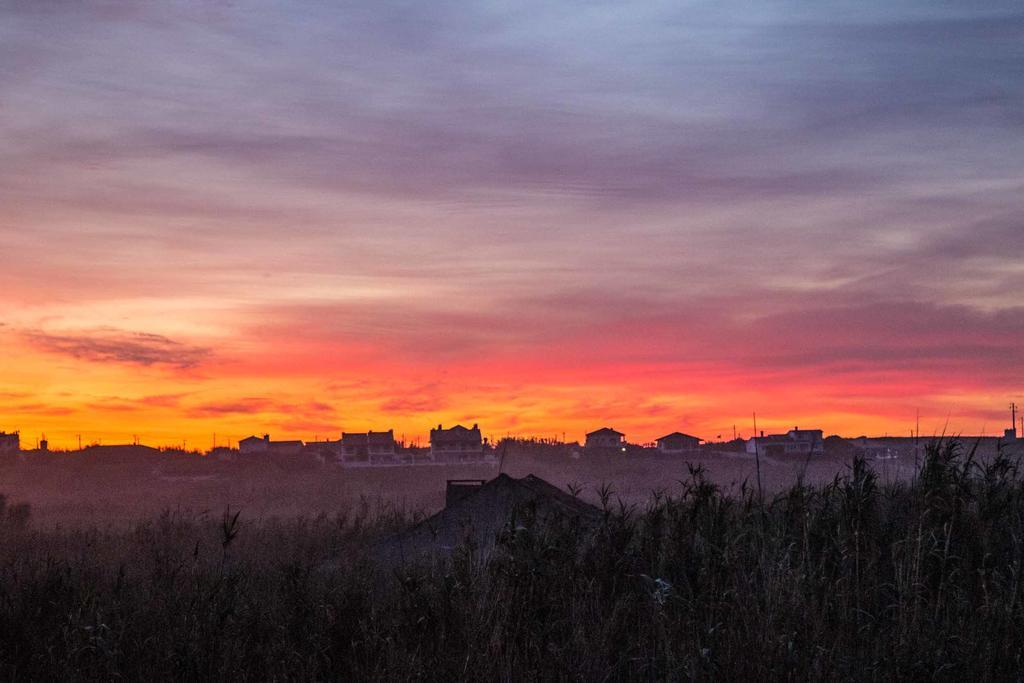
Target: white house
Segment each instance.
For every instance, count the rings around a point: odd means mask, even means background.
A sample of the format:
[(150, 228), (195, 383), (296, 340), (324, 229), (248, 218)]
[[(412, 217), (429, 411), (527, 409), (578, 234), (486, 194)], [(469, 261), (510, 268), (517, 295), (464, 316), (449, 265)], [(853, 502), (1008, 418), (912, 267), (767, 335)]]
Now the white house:
[(483, 442), (480, 430), (476, 423), (470, 430), (460, 424), (445, 430), (440, 423), (436, 429), (431, 429), (430, 436), (431, 458), (436, 461), (479, 460), (483, 455)]
[(818, 429), (804, 430), (795, 427), (784, 434), (765, 435), (762, 431), (760, 436), (752, 437), (746, 441), (746, 453), (772, 456), (797, 455), (812, 455), (819, 456), (824, 454), (824, 446), (823, 431)]
[(393, 430), (377, 432), (371, 430), (365, 433), (342, 433), (341, 440), (341, 454), (344, 461), (353, 462), (363, 462), (386, 461), (394, 459), (396, 452), (396, 447)]
[(239, 441), (239, 454), (271, 453), (279, 455), (291, 455), (301, 453), (303, 446), (303, 442), (299, 440), (279, 441), (271, 441), (269, 434), (264, 434), (262, 438), (253, 436), (248, 437)]

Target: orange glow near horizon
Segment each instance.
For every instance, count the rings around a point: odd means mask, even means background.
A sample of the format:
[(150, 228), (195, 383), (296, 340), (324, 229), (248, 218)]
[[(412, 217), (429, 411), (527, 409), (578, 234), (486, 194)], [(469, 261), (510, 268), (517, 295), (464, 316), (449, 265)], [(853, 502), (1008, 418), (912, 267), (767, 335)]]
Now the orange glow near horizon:
[[(782, 371), (729, 365), (723, 362), (681, 363), (670, 360), (591, 360), (573, 365), (572, 358), (589, 346), (514, 353), (500, 352), (433, 362), (414, 353), (402, 356), (356, 343), (272, 339), (239, 341), (224, 346), (239, 349), (234, 355), (211, 354), (183, 367), (156, 360), (165, 348), (134, 348), (137, 339), (101, 332), (55, 342), (9, 333), (5, 335), (4, 392), (0, 394), (1, 429), (20, 430), (26, 449), (45, 433), (53, 449), (76, 448), (80, 434), (83, 444), (140, 442), (155, 446), (182, 446), (205, 451), (215, 444), (236, 446), (240, 437), (267, 432), (275, 438), (336, 439), (342, 430), (391, 429), (408, 443), (426, 444), (433, 424), (479, 423), (487, 437), (531, 436), (582, 441), (585, 433), (606, 424), (626, 433), (629, 440), (641, 444), (678, 429), (711, 440), (729, 440), (734, 428), (743, 437), (752, 435), (752, 411), (757, 410), (759, 430), (784, 430), (796, 425), (847, 435), (910, 435), (918, 409), (923, 433), (1001, 434), (1001, 397), (990, 394), (982, 384), (951, 387), (932, 377), (894, 371), (888, 381), (867, 371), (840, 375), (805, 369)], [(115, 357), (118, 343), (127, 348)]]
[(266, 432), (281, 438), (337, 437), (341, 430), (389, 429), (424, 443), (431, 425), (476, 422), (493, 439), (507, 434), (582, 440), (585, 432), (609, 424), (640, 443), (677, 430), (710, 439), (752, 434), (752, 412), (766, 431), (799, 425), (845, 435), (909, 434), (920, 411), (922, 433), (1000, 434), (1009, 424), (1009, 402), (1024, 404), (1024, 259), (1022, 255), (1024, 140), (1020, 126), (1019, 35), (1003, 26), (1013, 12), (945, 3), (866, 3), (855, 12), (817, 6), (647, 3), (642, 9), (610, 3), (405, 3), (311, 3), (298, 13), (282, 5), (168, 2), (153, 3), (5, 3), (0, 18), (0, 431), (20, 430), (29, 446), (44, 432), (58, 449), (95, 441), (207, 447)]

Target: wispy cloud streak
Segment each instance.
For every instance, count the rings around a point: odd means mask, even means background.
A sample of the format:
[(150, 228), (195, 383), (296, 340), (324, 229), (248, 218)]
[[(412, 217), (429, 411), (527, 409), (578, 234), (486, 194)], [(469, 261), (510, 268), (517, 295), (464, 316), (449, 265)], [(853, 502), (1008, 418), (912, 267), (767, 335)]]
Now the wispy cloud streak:
[(42, 351), (97, 363), (115, 363), (148, 366), (163, 365), (181, 369), (194, 368), (210, 356), (210, 349), (181, 343), (157, 334), (134, 332), (106, 328), (104, 329), (55, 333), (33, 330), (23, 332), (22, 337), (30, 345)]

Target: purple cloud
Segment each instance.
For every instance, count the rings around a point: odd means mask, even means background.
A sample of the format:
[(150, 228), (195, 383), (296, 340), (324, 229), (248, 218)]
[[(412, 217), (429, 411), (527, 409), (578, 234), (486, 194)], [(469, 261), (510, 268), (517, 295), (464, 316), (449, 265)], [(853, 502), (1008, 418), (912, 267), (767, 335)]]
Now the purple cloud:
[(22, 338), (35, 348), (47, 352), (99, 363), (118, 363), (148, 366), (164, 365), (182, 369), (194, 368), (210, 356), (210, 349), (181, 343), (161, 335), (104, 328), (104, 329), (59, 333), (50, 333), (38, 330), (22, 332)]

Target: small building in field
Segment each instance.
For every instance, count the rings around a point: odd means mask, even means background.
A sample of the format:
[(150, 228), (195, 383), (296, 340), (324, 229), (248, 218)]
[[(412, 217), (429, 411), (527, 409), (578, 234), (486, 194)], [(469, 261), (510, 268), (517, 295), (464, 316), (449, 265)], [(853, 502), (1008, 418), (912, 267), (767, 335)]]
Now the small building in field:
[(297, 455), (302, 453), (304, 446), (304, 442), (300, 440), (287, 440), (283, 441), (271, 441), (269, 447), (269, 453), (277, 455)]
[(810, 452), (815, 455), (821, 455), (824, 451), (824, 441), (823, 430), (817, 429), (801, 429), (795, 427), (786, 434), (798, 444), (806, 444), (806, 447), (802, 447), (798, 450)]
[(474, 558), (485, 559), (491, 556), (504, 529), (529, 528), (537, 524), (539, 529), (552, 522), (571, 523), (578, 533), (591, 534), (601, 526), (602, 511), (571, 494), (533, 475), (515, 479), (506, 474), (500, 474), (492, 480), (451, 480), (447, 482), (445, 507), (441, 511), (404, 531), (378, 541), (373, 547), (373, 554), (382, 566), (394, 567), (410, 561), (429, 561), (448, 562), (456, 548), (461, 547), (472, 553)]
[(746, 453), (770, 456), (801, 455), (806, 456), (810, 455), (819, 456), (824, 454), (824, 444), (823, 431), (817, 429), (803, 430), (796, 427), (785, 434), (764, 435), (763, 431), (760, 436), (753, 437), (746, 442)]
[(431, 459), (435, 461), (452, 461), (477, 460), (483, 458), (483, 441), (480, 430), (476, 423), (470, 429), (458, 424), (445, 430), (440, 423), (436, 429), (431, 429), (430, 436)]
[(5, 432), (0, 432), (0, 454), (20, 453), (20, 432), (15, 432), (9, 433)]
[(269, 434), (262, 437), (250, 436), (240, 440), (238, 449), (240, 454), (266, 453), (269, 448)]
[(657, 450), (663, 454), (673, 454), (692, 453), (698, 451), (700, 446), (701, 438), (682, 433), (677, 431), (657, 439), (656, 444)]
[(307, 455), (319, 459), (324, 462), (335, 459), (340, 457), (341, 449), (341, 440), (316, 440), (304, 442), (302, 450), (303, 455)]
[(853, 455), (867, 459), (882, 460), (901, 458), (912, 459), (916, 457), (923, 457), (925, 442), (914, 438), (898, 437), (869, 438), (862, 436), (849, 441)]
[(248, 437), (239, 441), (239, 454), (264, 454), (287, 455), (296, 455), (301, 453), (303, 448), (303, 442), (299, 440), (271, 441), (269, 434), (264, 434), (262, 438), (254, 436)]
[(600, 429), (586, 434), (585, 449), (589, 451), (609, 451), (614, 450), (625, 451), (625, 434), (608, 427), (604, 427)]
[(393, 430), (375, 432), (371, 430), (364, 433), (342, 433), (340, 444), (340, 451), (343, 461), (350, 462), (370, 462), (395, 459), (396, 447)]

